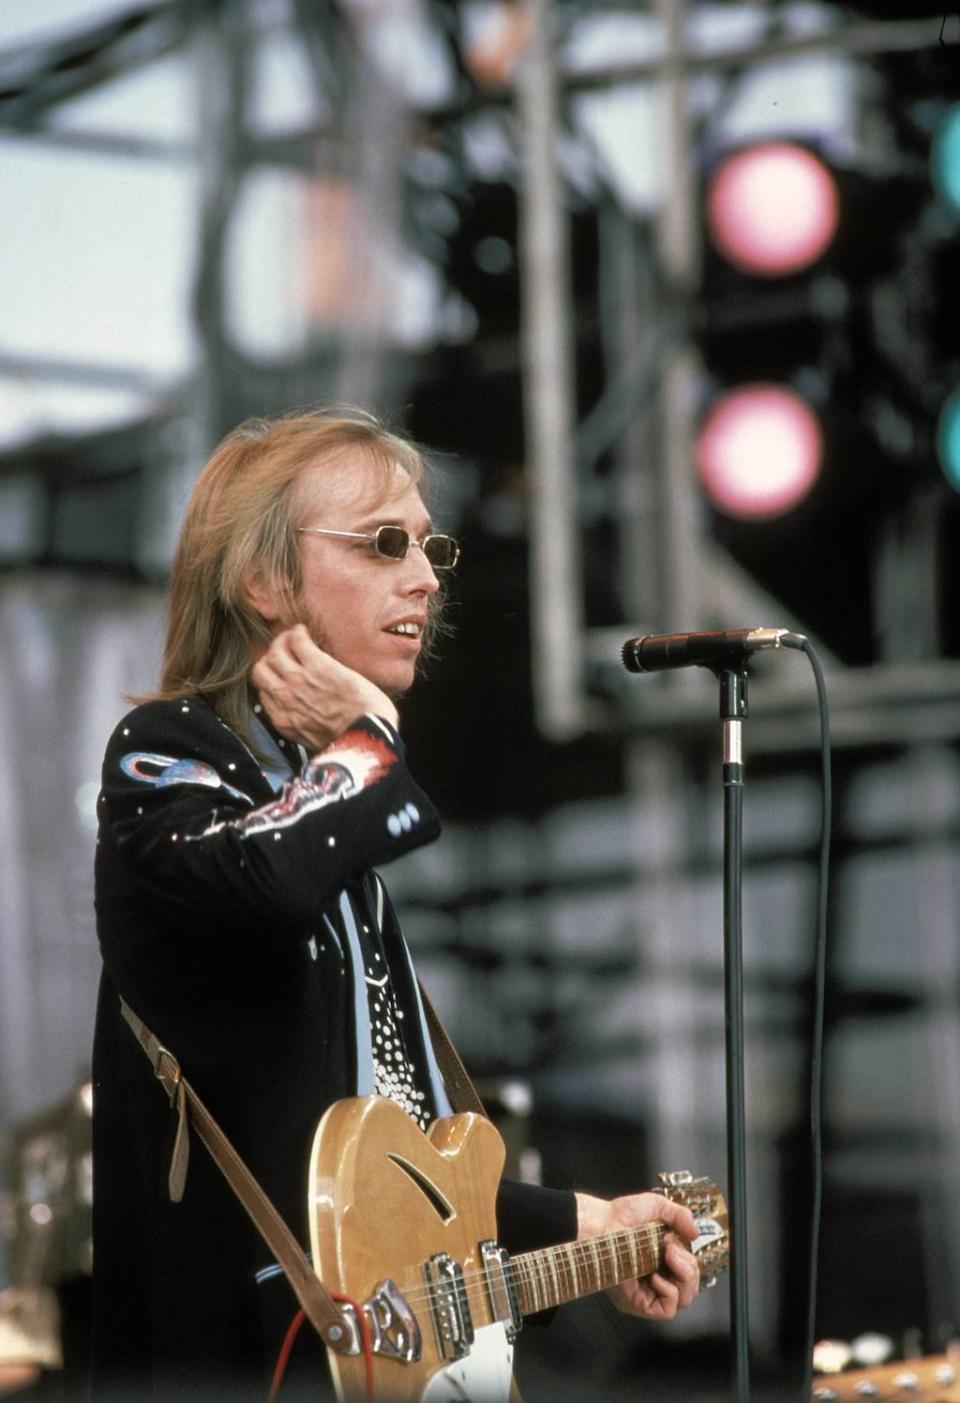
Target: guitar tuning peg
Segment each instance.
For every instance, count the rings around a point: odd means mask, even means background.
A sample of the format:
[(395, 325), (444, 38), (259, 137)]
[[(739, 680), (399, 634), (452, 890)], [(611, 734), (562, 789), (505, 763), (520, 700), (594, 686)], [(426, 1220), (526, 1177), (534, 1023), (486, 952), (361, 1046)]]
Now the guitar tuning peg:
[(680, 1171), (662, 1171), (658, 1173), (658, 1179), (662, 1189), (680, 1188), (693, 1183), (693, 1176), (689, 1170)]
[(871, 1368), (884, 1364), (894, 1357), (895, 1347), (893, 1340), (888, 1336), (875, 1332), (865, 1332), (854, 1339), (851, 1343), (854, 1362), (862, 1367)]
[(821, 1374), (834, 1374), (842, 1372), (850, 1362), (853, 1356), (851, 1345), (845, 1341), (833, 1339), (824, 1339), (814, 1344), (813, 1357), (813, 1367), (815, 1372)]
[(960, 1333), (955, 1322), (947, 1321), (940, 1321), (933, 1333), (933, 1341), (935, 1350), (955, 1357), (960, 1350)]
[(920, 1357), (923, 1352), (922, 1332), (918, 1328), (914, 1327), (905, 1331), (903, 1335), (902, 1354), (903, 1359), (914, 1359)]

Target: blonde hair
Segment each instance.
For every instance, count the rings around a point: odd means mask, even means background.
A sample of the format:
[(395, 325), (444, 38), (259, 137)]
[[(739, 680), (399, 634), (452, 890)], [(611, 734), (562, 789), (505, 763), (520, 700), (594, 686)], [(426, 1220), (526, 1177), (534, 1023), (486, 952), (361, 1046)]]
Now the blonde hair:
[(290, 624), (297, 621), (295, 609), (301, 586), (300, 551), (296, 528), (303, 523), (296, 487), (307, 468), (342, 466), (346, 455), (359, 454), (383, 473), (383, 501), (423, 479), (427, 467), (419, 449), (366, 412), (349, 406), (243, 422), (219, 444), (196, 480), (183, 522), (171, 574), (167, 626), (160, 687), (149, 699), (175, 699), (201, 693), (231, 727), (249, 739), (249, 671), (254, 657), (270, 643), (271, 630), (246, 597), (246, 582), (258, 572), (279, 596), (290, 600)]

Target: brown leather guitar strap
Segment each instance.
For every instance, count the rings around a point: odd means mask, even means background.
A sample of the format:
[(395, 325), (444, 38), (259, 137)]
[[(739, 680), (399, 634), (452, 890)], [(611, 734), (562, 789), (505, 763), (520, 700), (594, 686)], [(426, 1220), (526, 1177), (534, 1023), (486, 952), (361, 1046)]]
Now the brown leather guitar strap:
[(448, 1091), (451, 1104), (455, 1112), (471, 1111), (486, 1117), (486, 1111), (473, 1083), (447, 1032), (422, 984), (417, 981), (428, 1027), (439, 1067)]
[[(340, 1326), (340, 1312), (313, 1270), (298, 1242), (182, 1071), (172, 1051), (166, 1049), (121, 996), (121, 1011), (177, 1113), (178, 1121), (168, 1178), (168, 1190), (171, 1200), (178, 1203), (183, 1197), (189, 1156), (189, 1125), (195, 1130), (286, 1273), (308, 1318), (328, 1344), (335, 1349), (337, 1344), (328, 1338), (329, 1329)], [(436, 1056), (455, 1111), (469, 1110), (484, 1116), (482, 1101), (431, 1002), (421, 984), (420, 992)]]
[[(121, 997), (121, 1011), (179, 1117), (168, 1177), (168, 1192), (172, 1201), (179, 1202), (183, 1195), (189, 1158), (189, 1126), (198, 1135), (284, 1271), (306, 1315), (329, 1348), (336, 1350), (349, 1342), (338, 1307), (317, 1276), (296, 1238), (181, 1070), (177, 1060)], [(482, 1102), (422, 984), (420, 993), (435, 1053), (454, 1110), (485, 1114)], [(511, 1380), (511, 1403), (523, 1403), (515, 1381)]]
[(283, 1269), (305, 1313), (326, 1344), (335, 1351), (349, 1342), (339, 1309), (315, 1273), (299, 1243), (189, 1082), (183, 1076), (178, 1062), (121, 997), (121, 1010), (179, 1116), (168, 1180), (170, 1199), (178, 1203), (183, 1196), (189, 1153), (188, 1123), (195, 1130)]

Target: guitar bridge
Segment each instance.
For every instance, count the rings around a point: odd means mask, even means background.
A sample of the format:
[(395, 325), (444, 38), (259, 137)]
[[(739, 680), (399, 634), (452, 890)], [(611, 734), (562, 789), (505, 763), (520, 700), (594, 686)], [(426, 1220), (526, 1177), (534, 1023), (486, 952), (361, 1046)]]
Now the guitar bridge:
[[(419, 1327), (400, 1290), (392, 1280), (386, 1279), (378, 1285), (375, 1291), (361, 1307), (369, 1329), (372, 1353), (410, 1364), (421, 1360), (422, 1340)], [(355, 1308), (350, 1303), (341, 1303), (340, 1311), (350, 1342), (336, 1352), (347, 1356), (363, 1354), (363, 1339)]]
[(447, 1253), (438, 1253), (429, 1258), (423, 1268), (439, 1351), (443, 1359), (456, 1360), (463, 1358), (473, 1345), (475, 1336), (461, 1268)]

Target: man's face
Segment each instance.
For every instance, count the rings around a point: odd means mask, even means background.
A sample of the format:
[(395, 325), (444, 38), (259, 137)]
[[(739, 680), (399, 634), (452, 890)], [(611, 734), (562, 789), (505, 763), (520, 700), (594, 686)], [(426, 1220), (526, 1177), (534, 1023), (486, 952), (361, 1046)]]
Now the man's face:
[[(439, 587), (437, 577), (421, 550), (412, 545), (403, 561), (381, 558), (369, 543), (300, 533), (302, 585), (296, 608), (316, 644), (344, 665), (354, 669), (391, 696), (399, 696), (412, 685), (430, 600)], [(297, 487), (302, 526), (369, 534), (382, 524), (403, 526), (415, 542), (430, 532), (431, 522), (416, 485), (404, 486), (406, 476), (400, 468), (394, 490), (385, 498), (382, 472), (361, 458), (340, 466), (309, 469)]]

